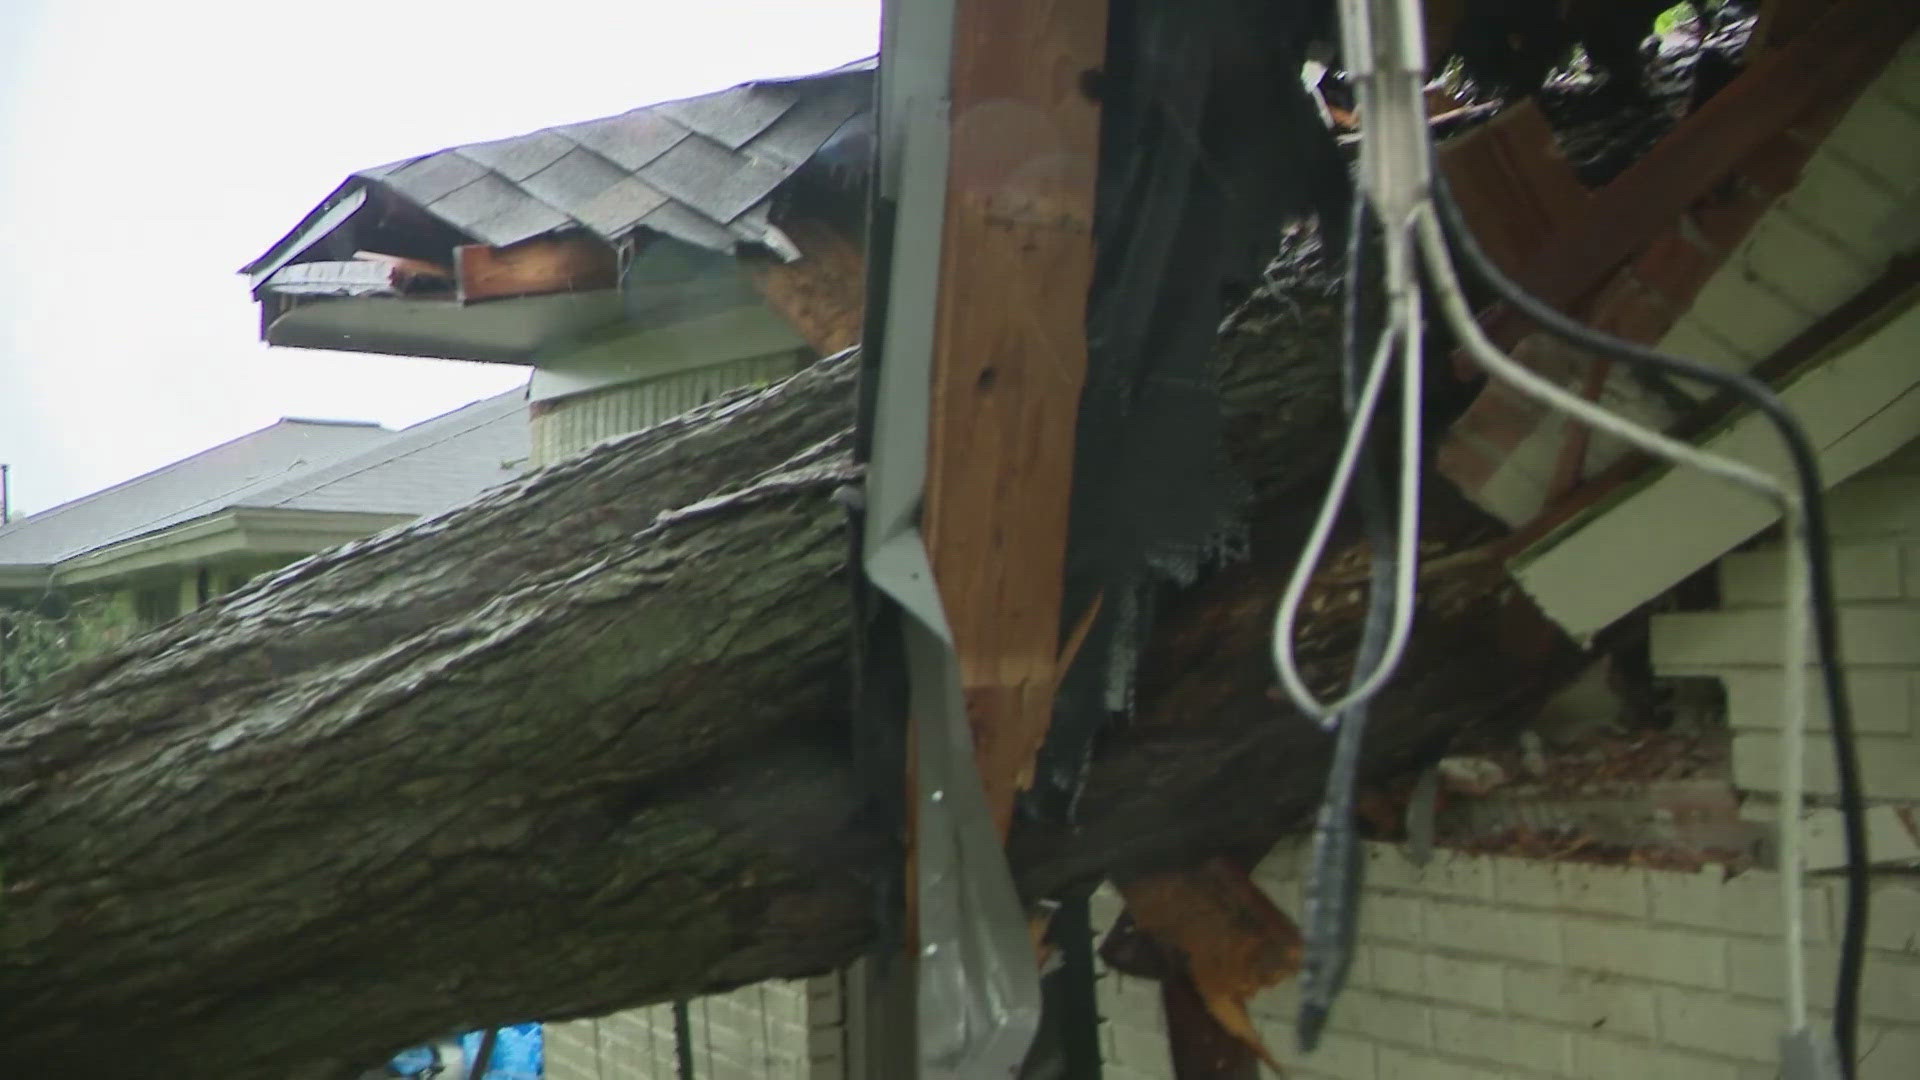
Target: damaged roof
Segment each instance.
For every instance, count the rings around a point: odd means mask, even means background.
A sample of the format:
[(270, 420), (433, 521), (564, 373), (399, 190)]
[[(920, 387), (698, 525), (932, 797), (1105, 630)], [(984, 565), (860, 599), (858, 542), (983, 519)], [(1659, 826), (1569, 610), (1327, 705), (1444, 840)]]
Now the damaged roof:
[(478, 242), (501, 247), (551, 233), (581, 229), (617, 244), (644, 228), (713, 250), (729, 252), (742, 243), (762, 246), (789, 260), (798, 254), (769, 220), (770, 197), (777, 188), (851, 120), (868, 112), (875, 60), (867, 59), (809, 76), (751, 82), (712, 94), (641, 107), (615, 116), (547, 128), (516, 137), (455, 147), (357, 171), (295, 229), (241, 270), (260, 283), (340, 227), (367, 203), (370, 190), (394, 196)]

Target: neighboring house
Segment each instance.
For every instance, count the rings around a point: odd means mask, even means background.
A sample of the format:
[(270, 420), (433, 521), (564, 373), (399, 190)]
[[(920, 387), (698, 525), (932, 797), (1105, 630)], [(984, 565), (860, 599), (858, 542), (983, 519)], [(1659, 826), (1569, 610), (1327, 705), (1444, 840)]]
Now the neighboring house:
[(525, 390), (516, 389), (396, 432), (368, 422), (287, 419), (110, 488), (0, 526), (0, 598), (28, 605), (48, 595), (109, 597), (119, 612), (143, 628), (176, 617), (264, 572), (325, 549), (455, 506), (523, 471), (528, 453)]
[[(823, 354), (851, 345), (861, 283), (859, 247), (874, 62), (868, 60), (807, 77), (763, 82), (495, 141), (447, 149), (356, 172), (290, 232), (244, 269), (261, 309), (262, 336), (269, 344), (532, 365), (526, 436), (534, 467), (558, 462), (607, 438), (648, 427), (734, 390), (778, 381)], [(840, 1021), (828, 979), (811, 998), (804, 983), (768, 984), (689, 1003), (686, 1024), (677, 1026), (671, 1005), (550, 1027), (544, 1051), (549, 1077), (615, 1080), (679, 1076), (677, 1030), (687, 1031), (698, 1076), (828, 1077), (809, 1065), (809, 1024), (830, 1029)], [(831, 273), (838, 297), (812, 283), (786, 288), (788, 267)]]

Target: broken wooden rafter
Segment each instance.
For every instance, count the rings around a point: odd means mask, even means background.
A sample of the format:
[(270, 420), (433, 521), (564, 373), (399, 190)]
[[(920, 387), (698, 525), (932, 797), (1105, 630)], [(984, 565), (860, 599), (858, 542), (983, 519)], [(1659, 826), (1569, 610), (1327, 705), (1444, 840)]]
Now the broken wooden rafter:
[[(1742, 74), (1676, 126), (1640, 160), (1587, 200), (1581, 211), (1536, 245), (1522, 261), (1502, 265), (1518, 284), (1551, 305), (1564, 308), (1598, 286), (1612, 270), (1660, 235), (1685, 211), (1722, 181), (1734, 165), (1804, 114), (1826, 102), (1853, 95), (1880, 69), (1920, 23), (1920, 6), (1909, 0), (1844, 0), (1786, 47), (1760, 54)], [(1480, 233), (1486, 219), (1468, 221)], [(1493, 336), (1511, 340), (1511, 329)]]
[(1216, 857), (1195, 867), (1122, 880), (1118, 885), (1136, 926), (1157, 946), (1168, 967), (1161, 980), (1166, 987), (1185, 979), (1220, 1029), (1238, 1039), (1276, 1070), (1279, 1066), (1265, 1046), (1249, 1014), (1247, 1004), (1254, 995), (1298, 974), (1304, 945), (1298, 928), (1238, 866)]
[(502, 249), (483, 244), (463, 245), (453, 251), (459, 301), (465, 303), (505, 298), (613, 288), (618, 284), (618, 268), (614, 250), (597, 236), (577, 235), (537, 237)]

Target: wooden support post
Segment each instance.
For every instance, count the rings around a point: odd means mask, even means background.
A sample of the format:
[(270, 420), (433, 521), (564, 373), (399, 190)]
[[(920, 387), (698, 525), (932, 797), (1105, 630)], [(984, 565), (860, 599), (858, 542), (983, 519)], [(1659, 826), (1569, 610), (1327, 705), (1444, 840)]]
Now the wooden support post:
[(925, 530), (958, 651), (977, 759), (991, 810), (1004, 836), (1017, 790), (1029, 783), (1033, 760), (1048, 727), (1058, 675), (1062, 585), (1076, 421), (1086, 362), (1085, 307), (1093, 266), (1092, 221), (1098, 154), (1098, 106), (1082, 92), (1083, 74), (1102, 66), (1107, 0), (962, 0), (957, 6), (952, 64), (950, 156), (936, 334)]

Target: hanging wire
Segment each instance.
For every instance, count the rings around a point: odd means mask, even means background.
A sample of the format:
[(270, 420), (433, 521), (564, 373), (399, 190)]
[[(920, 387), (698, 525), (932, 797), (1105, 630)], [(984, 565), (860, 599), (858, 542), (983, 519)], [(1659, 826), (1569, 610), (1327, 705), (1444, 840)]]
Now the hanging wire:
[[(1782, 517), (1788, 544), (1799, 548), (1799, 558), (1789, 558), (1787, 599), (1791, 618), (1796, 595), (1806, 598), (1835, 761), (1846, 854), (1846, 896), (1831, 1038), (1841, 1076), (1852, 1077), (1857, 1055), (1858, 1006), (1870, 891), (1863, 794), (1850, 701), (1841, 668), (1831, 550), (1818, 459), (1803, 425), (1771, 389), (1745, 372), (1727, 370), (1628, 342), (1577, 323), (1526, 292), (1497, 269), (1467, 227), (1443, 175), (1434, 174), (1434, 199), (1447, 240), (1485, 282), (1517, 311), (1566, 342), (1626, 364), (1708, 384), (1744, 402), (1771, 423), (1787, 449), (1795, 477), (1797, 517)], [(1800, 875), (1798, 813), (1802, 797), (1804, 723), (1791, 713), (1805, 709), (1805, 691), (1791, 699), (1783, 727), (1780, 856), (1783, 877)], [(1783, 658), (1787, 692), (1804, 683), (1806, 665), (1789, 663), (1798, 654), (1804, 662), (1804, 637)], [(1789, 937), (1799, 932), (1790, 918), (1803, 904), (1797, 888), (1789, 897), (1782, 882)], [(1786, 959), (1789, 976), (1805, 967), (1797, 949)], [(1794, 770), (1790, 785), (1783, 773)]]
[[(1574, 323), (1504, 279), (1474, 242), (1432, 161), (1431, 135), (1421, 103), (1425, 51), (1418, 0), (1341, 0), (1343, 42), (1368, 126), (1361, 157), (1363, 195), (1383, 221), (1389, 318), (1352, 415), (1335, 476), (1276, 615), (1274, 651), (1282, 686), (1303, 712), (1342, 725), (1317, 825), (1300, 1038), (1310, 1049), (1340, 988), (1351, 951), (1359, 866), (1352, 831), (1352, 788), (1367, 700), (1390, 678), (1404, 651), (1414, 600), (1419, 458), (1418, 293), (1409, 294), (1412, 249), (1418, 246), (1445, 317), (1470, 354), (1493, 376), (1529, 396), (1677, 465), (1701, 469), (1770, 500), (1781, 512), (1789, 546), (1783, 659), (1789, 704), (1783, 723), (1780, 833), (1788, 1032), (1782, 1044), (1791, 1071), (1853, 1075), (1859, 970), (1867, 905), (1864, 824), (1850, 714), (1839, 663), (1822, 487), (1812, 445), (1790, 411), (1757, 380), (1620, 341)], [(1355, 474), (1395, 341), (1402, 344), (1404, 388), (1398, 560), (1393, 569), (1392, 619), (1380, 655), (1370, 663), (1364, 643), (1347, 695), (1329, 706), (1309, 693), (1294, 664), (1291, 639), (1300, 601)], [(1798, 478), (1798, 492), (1763, 472), (1640, 426), (1539, 376), (1502, 353), (1481, 331), (1459, 286), (1448, 249), (1448, 233), (1482, 275), (1518, 309), (1558, 336), (1634, 366), (1699, 379), (1733, 392), (1770, 418), (1787, 444)], [(1832, 1043), (1840, 1051), (1835, 1065), (1807, 1029), (1799, 841), (1806, 701), (1806, 629), (1811, 622), (1818, 647), (1846, 817), (1849, 893)], [(1374, 629), (1386, 575), (1377, 561), (1368, 629)], [(1358, 349), (1348, 340), (1349, 366)]]
[[(1364, 700), (1342, 713), (1324, 795), (1316, 820), (1304, 913), (1305, 937), (1298, 1041), (1304, 1051), (1312, 1052), (1349, 971), (1355, 943), (1355, 920), (1363, 873), (1354, 813), (1357, 771), (1369, 710)], [(1396, 592), (1390, 588), (1399, 559), (1393, 545), (1395, 536), (1375, 456), (1369, 443), (1360, 450), (1354, 487), (1371, 552), (1371, 590), (1355, 661), (1354, 682), (1381, 663), (1394, 615)], [(1350, 418), (1357, 414), (1362, 373), (1362, 312), (1369, 217), (1366, 200), (1355, 198), (1349, 235), (1342, 338), (1343, 405)]]

